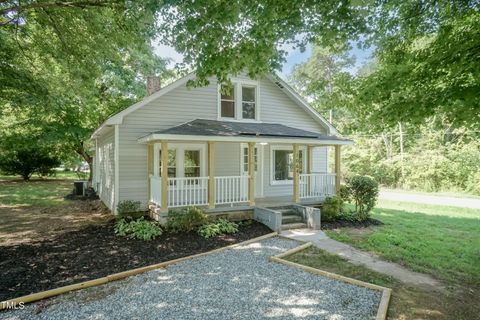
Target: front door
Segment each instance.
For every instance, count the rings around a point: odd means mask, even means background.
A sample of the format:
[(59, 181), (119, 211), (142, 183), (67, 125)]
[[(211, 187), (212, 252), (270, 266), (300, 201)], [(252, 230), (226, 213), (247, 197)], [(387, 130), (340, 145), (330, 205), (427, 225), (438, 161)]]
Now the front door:
[[(263, 178), (262, 174), (263, 170), (263, 146), (258, 144), (257, 144), (254, 151), (255, 167), (255, 197), (259, 198), (263, 197)], [(248, 145), (242, 143), (241, 150), (241, 169), (242, 175), (248, 175)]]

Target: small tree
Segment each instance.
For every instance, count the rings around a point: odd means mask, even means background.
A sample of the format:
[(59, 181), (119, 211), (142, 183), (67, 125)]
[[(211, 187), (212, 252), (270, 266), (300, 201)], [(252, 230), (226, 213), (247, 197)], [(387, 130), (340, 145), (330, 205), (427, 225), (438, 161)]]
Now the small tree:
[(355, 210), (357, 215), (357, 219), (361, 221), (366, 220), (369, 216), (370, 211), (374, 208), (378, 197), (379, 188), (378, 183), (371, 178), (367, 176), (354, 176), (348, 183), (349, 193), (355, 205)]
[(7, 174), (16, 174), (21, 175), (24, 180), (29, 180), (33, 173), (37, 173), (44, 176), (51, 172), (52, 169), (60, 165), (60, 161), (50, 150), (32, 144), (31, 146), (21, 146), (20, 149), (14, 150), (16, 149), (2, 150), (0, 153), (0, 170)]

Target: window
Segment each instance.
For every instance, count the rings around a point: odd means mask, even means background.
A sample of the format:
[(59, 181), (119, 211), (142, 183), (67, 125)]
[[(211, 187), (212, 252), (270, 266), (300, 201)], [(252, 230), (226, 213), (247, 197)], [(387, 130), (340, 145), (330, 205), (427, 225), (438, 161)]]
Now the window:
[[(279, 149), (273, 149), (272, 153), (273, 155), (273, 181), (284, 181), (293, 180), (294, 163), (293, 162), (293, 150)], [(299, 150), (299, 158), (300, 172), (303, 172), (303, 150)]]
[(256, 89), (255, 87), (249, 86), (242, 86), (242, 118), (245, 119), (255, 119), (256, 117), (256, 92), (255, 94)]
[(185, 150), (184, 157), (184, 176), (187, 177), (200, 177), (200, 150)]
[[(243, 163), (243, 170), (244, 172), (248, 172), (248, 147), (244, 147), (246, 148), (243, 148), (243, 158), (244, 156)], [(254, 153), (255, 172), (257, 172), (258, 162), (258, 150), (255, 146)]]
[[(168, 177), (175, 177), (177, 176), (176, 159), (176, 150), (172, 149), (173, 150), (168, 150), (168, 165), (167, 169), (168, 173)], [(160, 151), (160, 169), (162, 165), (161, 162), (161, 149)], [(161, 176), (161, 171), (160, 174)]]
[(234, 89), (233, 87), (229, 88), (224, 86), (222, 86), (221, 91), (221, 117), (230, 118), (235, 118), (235, 102)]

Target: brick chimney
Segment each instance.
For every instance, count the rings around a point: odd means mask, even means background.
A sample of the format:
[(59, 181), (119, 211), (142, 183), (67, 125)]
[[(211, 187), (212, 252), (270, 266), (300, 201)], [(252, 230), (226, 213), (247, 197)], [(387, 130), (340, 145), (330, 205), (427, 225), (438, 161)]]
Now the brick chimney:
[(147, 76), (147, 84), (146, 82), (147, 95), (150, 95), (160, 90), (161, 88), (161, 81), (160, 77), (156, 76)]

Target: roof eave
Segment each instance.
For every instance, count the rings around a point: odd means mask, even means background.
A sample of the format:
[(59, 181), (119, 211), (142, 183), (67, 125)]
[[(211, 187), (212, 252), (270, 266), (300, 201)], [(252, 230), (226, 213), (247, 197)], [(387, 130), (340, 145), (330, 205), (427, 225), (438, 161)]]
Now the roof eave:
[(261, 136), (213, 136), (191, 135), (167, 134), (152, 133), (138, 139), (137, 142), (147, 144), (161, 140), (180, 141), (199, 141), (206, 142), (204, 141), (223, 142), (254, 142), (277, 143), (295, 143), (309, 145), (325, 146), (328, 145), (349, 145), (353, 144), (353, 140), (324, 139), (326, 140), (307, 138), (299, 138), (279, 137), (277, 138)]

